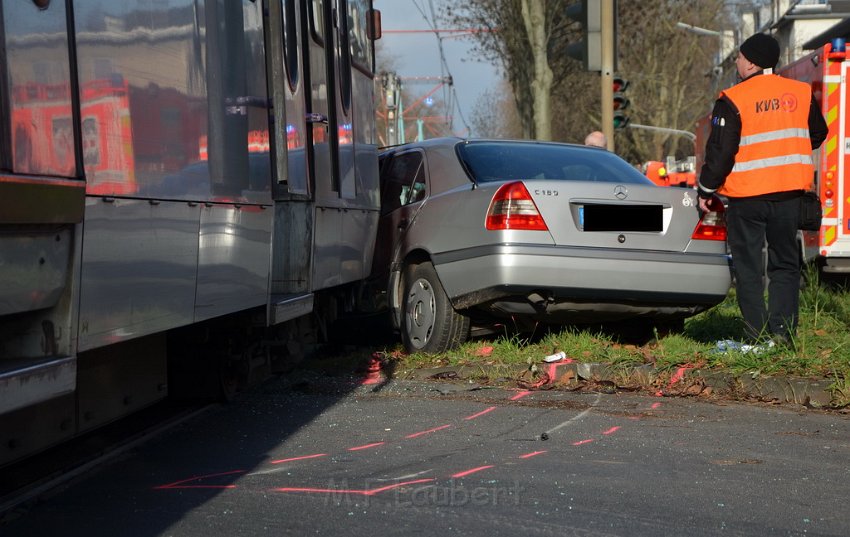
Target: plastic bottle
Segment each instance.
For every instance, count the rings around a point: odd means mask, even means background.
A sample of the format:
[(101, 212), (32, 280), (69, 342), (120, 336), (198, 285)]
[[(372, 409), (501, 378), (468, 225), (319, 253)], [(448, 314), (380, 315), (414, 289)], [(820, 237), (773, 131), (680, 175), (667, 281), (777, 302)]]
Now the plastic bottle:
[(556, 362), (562, 360), (566, 358), (566, 356), (565, 352), (561, 351), (554, 354), (544, 357), (544, 362), (550, 363), (552, 362)]

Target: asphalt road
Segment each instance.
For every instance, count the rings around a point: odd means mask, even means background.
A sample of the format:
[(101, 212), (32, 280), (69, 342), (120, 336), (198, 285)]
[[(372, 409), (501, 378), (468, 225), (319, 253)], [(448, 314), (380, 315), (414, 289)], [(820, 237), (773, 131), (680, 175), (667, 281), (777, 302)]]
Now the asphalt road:
[(492, 389), (470, 390), (468, 385), (398, 382), (383, 386), (358, 386), (338, 380), (309, 379), (293, 384), (291, 379), (269, 383), (227, 406), (216, 407), (138, 447), (24, 509), (0, 529), (1, 536), (94, 536), (439, 535), (659, 536), (664, 535), (850, 535), (850, 417), (782, 407), (723, 404), (692, 399)]

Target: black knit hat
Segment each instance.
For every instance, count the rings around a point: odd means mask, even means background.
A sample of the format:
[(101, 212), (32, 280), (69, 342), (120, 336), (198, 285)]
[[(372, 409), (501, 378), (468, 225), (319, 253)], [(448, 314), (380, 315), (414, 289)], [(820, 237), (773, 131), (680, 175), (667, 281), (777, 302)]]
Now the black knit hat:
[(774, 68), (778, 62), (780, 54), (780, 48), (776, 39), (768, 35), (762, 33), (758, 33), (753, 35), (743, 42), (740, 47), (740, 51), (747, 60), (760, 67), (765, 68)]

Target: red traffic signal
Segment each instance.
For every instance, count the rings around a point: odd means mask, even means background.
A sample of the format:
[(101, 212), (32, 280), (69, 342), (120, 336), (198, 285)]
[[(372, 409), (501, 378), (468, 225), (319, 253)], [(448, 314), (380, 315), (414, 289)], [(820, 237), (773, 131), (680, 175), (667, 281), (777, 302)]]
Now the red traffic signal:
[(621, 93), (615, 93), (613, 97), (613, 110), (623, 110), (629, 107), (630, 101), (626, 96)]
[(619, 77), (613, 77), (613, 91), (616, 93), (625, 91), (629, 86), (629, 81), (623, 78)]

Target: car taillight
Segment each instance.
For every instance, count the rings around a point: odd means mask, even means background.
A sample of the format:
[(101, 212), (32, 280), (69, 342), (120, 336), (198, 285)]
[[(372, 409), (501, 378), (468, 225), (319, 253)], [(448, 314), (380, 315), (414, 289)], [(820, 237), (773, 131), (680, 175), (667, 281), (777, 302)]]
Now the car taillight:
[(725, 214), (726, 208), (718, 197), (714, 196), (708, 200), (708, 206), (709, 210), (703, 214), (692, 235), (692, 239), (726, 241), (727, 235)]
[(501, 186), (495, 194), (490, 204), (486, 219), (486, 230), (533, 230), (548, 231), (548, 227), (539, 212), (527, 189), (522, 182), (513, 182)]

